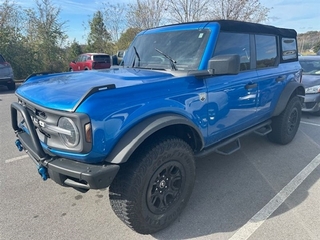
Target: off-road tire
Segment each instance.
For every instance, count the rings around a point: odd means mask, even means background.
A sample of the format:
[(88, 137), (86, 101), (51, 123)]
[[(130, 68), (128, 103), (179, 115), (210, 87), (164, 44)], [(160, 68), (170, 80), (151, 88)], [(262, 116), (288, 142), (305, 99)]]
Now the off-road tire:
[(300, 97), (294, 96), (288, 102), (286, 107), (283, 112), (279, 115), (273, 118), (272, 121), (271, 128), (272, 126), (272, 132), (268, 134), (268, 136), (269, 140), (275, 143), (276, 143), (284, 145), (290, 143), (293, 139), (294, 138), (299, 127), (301, 116), (301, 102), (299, 98)]
[(195, 178), (195, 165), (193, 151), (187, 143), (180, 139), (173, 136), (161, 137), (156, 141), (151, 141), (138, 149), (124, 166), (122, 166), (119, 172), (109, 188), (109, 197), (112, 208), (115, 213), (124, 223), (137, 232), (143, 234), (151, 234), (165, 228), (177, 218), (187, 204), (193, 189)]

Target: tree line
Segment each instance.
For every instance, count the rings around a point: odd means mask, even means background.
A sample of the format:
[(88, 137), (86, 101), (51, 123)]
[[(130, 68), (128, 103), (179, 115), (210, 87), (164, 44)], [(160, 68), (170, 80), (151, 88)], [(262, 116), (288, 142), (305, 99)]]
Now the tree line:
[(223, 19), (228, 19), (255, 22), (265, 22), (268, 18), (269, 8), (262, 6), (259, 0), (152, 0), (137, 0), (130, 4), (118, 3), (105, 3), (92, 15), (88, 21), (83, 23), (83, 32), (88, 32), (84, 45), (75, 40), (68, 42), (68, 36), (67, 21), (60, 21), (61, 8), (54, 4), (52, 0), (34, 0), (35, 8), (23, 9), (12, 0), (4, 0), (0, 8), (0, 52), (12, 65), (16, 79), (22, 79), (35, 72), (61, 72), (67, 70), (69, 62), (84, 52), (104, 52), (110, 54), (114, 54), (119, 50), (127, 49), (135, 35), (142, 30), (168, 24), (206, 20)]

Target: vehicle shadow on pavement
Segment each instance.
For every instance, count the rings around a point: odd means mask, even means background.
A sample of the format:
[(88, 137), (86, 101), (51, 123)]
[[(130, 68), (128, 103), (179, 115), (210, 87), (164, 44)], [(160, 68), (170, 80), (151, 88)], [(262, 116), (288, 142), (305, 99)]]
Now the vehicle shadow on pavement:
[[(320, 145), (312, 144), (308, 136), (299, 130), (295, 139), (290, 144), (283, 146), (270, 143), (265, 136), (265, 138), (252, 134), (241, 139), (242, 149), (230, 156), (222, 156), (217, 154), (213, 154), (208, 157), (197, 160), (196, 182), (192, 196), (186, 208), (178, 219), (170, 226), (166, 229), (153, 235), (156, 239), (186, 239), (210, 235), (214, 234), (214, 238), (221, 239), (228, 239), (240, 228), (244, 225), (259, 211), (309, 163), (320, 151)], [(302, 203), (308, 196), (308, 190), (319, 178), (319, 171), (317, 176), (311, 174), (302, 184), (304, 186), (302, 192), (300, 189), (299, 194), (293, 193), (274, 213), (271, 217), (282, 214)], [(315, 156), (312, 158), (307, 158), (304, 156)], [(302, 146), (301, 142), (306, 144)]]

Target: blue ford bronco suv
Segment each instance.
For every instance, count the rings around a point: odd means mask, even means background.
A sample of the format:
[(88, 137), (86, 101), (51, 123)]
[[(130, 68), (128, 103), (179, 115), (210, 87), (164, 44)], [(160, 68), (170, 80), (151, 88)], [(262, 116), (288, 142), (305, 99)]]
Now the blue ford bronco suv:
[(251, 132), (267, 136), (271, 141), (281, 144), (287, 144), (294, 138), (300, 123), (302, 104), (305, 92), (301, 82), (301, 67), (298, 61), (296, 31), (258, 24), (224, 20), (171, 25), (145, 30), (137, 35), (127, 50), (123, 60), (123, 65), (106, 70), (45, 74), (36, 74), (28, 78), (16, 91), (18, 100), (11, 105), (12, 126), (17, 137), (16, 144), (20, 151), (25, 150), (34, 161), (43, 180), (49, 178), (61, 185), (84, 192), (88, 190), (109, 188), (110, 203), (116, 215), (133, 230), (143, 234), (150, 234), (165, 228), (176, 219), (186, 205), (193, 189), (195, 178), (195, 159), (216, 152), (226, 155), (240, 149), (240, 137)]

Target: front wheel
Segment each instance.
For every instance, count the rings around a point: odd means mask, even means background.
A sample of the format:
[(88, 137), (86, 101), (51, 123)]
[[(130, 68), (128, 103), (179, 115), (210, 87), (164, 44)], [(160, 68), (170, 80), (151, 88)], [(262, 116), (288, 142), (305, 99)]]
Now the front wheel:
[(193, 152), (188, 144), (182, 140), (173, 136), (171, 137), (163, 137), (156, 141), (145, 145), (137, 151), (120, 171), (109, 188), (109, 196), (111, 205), (115, 213), (124, 223), (137, 232), (143, 234), (150, 234), (165, 228), (177, 218), (187, 204), (193, 189), (195, 178), (195, 165)]
[(273, 118), (271, 126), (272, 126), (272, 132), (268, 134), (268, 138), (273, 142), (285, 145), (292, 141), (295, 136), (299, 126), (301, 117), (301, 104), (300, 99), (296, 96), (295, 96), (289, 100), (286, 107), (283, 112), (279, 115)]

